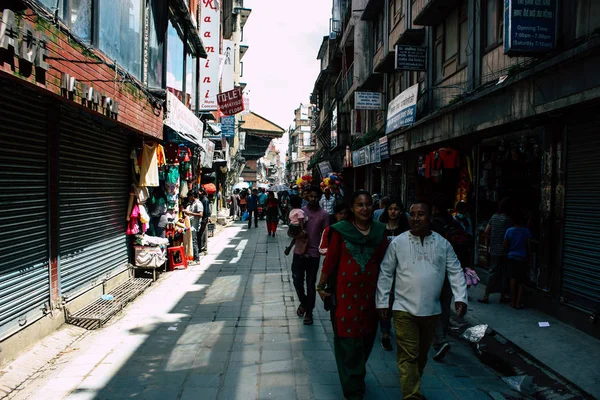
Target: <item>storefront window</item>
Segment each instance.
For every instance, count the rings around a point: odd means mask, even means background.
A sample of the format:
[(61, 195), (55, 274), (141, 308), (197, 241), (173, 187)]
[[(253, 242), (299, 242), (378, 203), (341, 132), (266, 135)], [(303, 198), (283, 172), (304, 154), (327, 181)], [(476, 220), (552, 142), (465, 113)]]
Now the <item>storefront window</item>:
[(149, 28), (149, 43), (148, 54), (150, 62), (148, 64), (148, 85), (151, 87), (160, 88), (164, 87), (163, 77), (164, 67), (165, 35), (166, 35), (168, 17), (167, 14), (168, 10), (166, 6), (168, 4), (161, 0), (152, 0), (150, 5)]
[(75, 35), (87, 42), (91, 42), (92, 28), (92, 0), (69, 0), (69, 25)]
[(142, 23), (141, 16), (141, 0), (123, 0), (119, 1), (105, 0), (101, 0), (99, 8), (99, 48), (111, 58), (133, 75), (139, 79), (141, 75), (141, 48), (142, 40), (141, 27)]
[(190, 109), (195, 110), (195, 103), (197, 91), (196, 73), (197, 63), (197, 59), (188, 54), (186, 57), (187, 61), (186, 66), (187, 70), (186, 77), (186, 95), (190, 102), (189, 107)]
[(183, 93), (183, 66), (184, 48), (183, 43), (173, 25), (169, 20), (168, 33), (167, 60), (167, 87)]

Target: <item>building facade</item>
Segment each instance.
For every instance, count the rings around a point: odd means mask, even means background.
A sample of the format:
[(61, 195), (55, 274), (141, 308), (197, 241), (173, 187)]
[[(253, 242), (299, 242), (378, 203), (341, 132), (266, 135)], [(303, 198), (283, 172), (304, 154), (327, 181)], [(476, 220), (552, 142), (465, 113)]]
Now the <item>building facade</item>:
[(311, 166), (322, 160), (338, 161), (346, 145), (350, 146), (352, 160), (345, 160), (344, 178), (355, 187), (402, 198), (406, 205), (417, 199), (445, 198), (449, 209), (458, 201), (466, 202), (474, 224), (473, 264), (487, 269), (485, 225), (504, 196), (512, 199), (517, 213), (526, 216), (534, 237), (534, 262), (528, 282), (541, 308), (598, 337), (598, 315), (600, 311), (600, 251), (595, 245), (600, 237), (597, 225), (598, 202), (590, 200), (600, 189), (600, 182), (588, 172), (597, 163), (592, 155), (599, 145), (596, 116), (600, 106), (597, 74), (593, 73), (599, 62), (600, 3), (590, 0), (558, 1), (506, 0), (433, 0), (335, 1), (333, 8), (331, 30), (317, 53), (322, 65), (311, 99), (317, 106), (317, 151)]
[(308, 165), (310, 158), (316, 150), (316, 146), (313, 125), (313, 120), (314, 106), (311, 104), (307, 105), (301, 104), (294, 112), (294, 120), (288, 131), (289, 136), (288, 153), (288, 158), (286, 168), (288, 181), (292, 182), (302, 176), (310, 173)]

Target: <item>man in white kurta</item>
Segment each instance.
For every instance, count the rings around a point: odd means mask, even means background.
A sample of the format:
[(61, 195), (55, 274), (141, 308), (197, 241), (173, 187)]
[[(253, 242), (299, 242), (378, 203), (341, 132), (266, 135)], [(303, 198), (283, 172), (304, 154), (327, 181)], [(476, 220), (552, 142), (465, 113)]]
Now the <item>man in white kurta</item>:
[[(411, 230), (395, 238), (390, 244), (381, 266), (378, 282), (376, 302), (380, 318), (387, 318), (390, 290), (394, 290), (395, 298), (392, 309), (398, 349), (397, 354), (403, 400), (422, 399), (420, 387), (422, 374), (427, 360), (427, 355), (433, 339), (437, 320), (441, 312), (440, 295), (444, 280), (447, 274), (455, 300), (455, 307), (459, 316), (464, 316), (467, 308), (467, 295), (465, 278), (457, 257), (450, 243), (440, 235), (431, 231), (431, 207), (425, 203), (414, 203), (410, 209), (410, 218)], [(391, 287), (395, 276), (395, 288)]]

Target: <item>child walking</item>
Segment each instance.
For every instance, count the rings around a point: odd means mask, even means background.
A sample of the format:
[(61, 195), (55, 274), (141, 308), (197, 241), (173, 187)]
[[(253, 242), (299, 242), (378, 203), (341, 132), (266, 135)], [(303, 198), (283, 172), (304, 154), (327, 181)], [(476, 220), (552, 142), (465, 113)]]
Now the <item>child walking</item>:
[(290, 197), (290, 204), (292, 208), (288, 216), (289, 222), (288, 235), (294, 238), (285, 250), (285, 255), (289, 255), (295, 244), (299, 253), (303, 255), (306, 250), (307, 244), (305, 225), (307, 221), (307, 217), (302, 208), (302, 198), (296, 195)]
[(523, 308), (522, 298), (524, 290), (524, 285), (527, 278), (528, 270), (531, 258), (530, 240), (532, 237), (530, 230), (525, 225), (525, 220), (523, 214), (513, 216), (514, 226), (508, 229), (505, 234), (503, 246), (508, 251), (507, 262), (508, 272), (510, 280), (510, 284), (512, 307), (518, 309)]

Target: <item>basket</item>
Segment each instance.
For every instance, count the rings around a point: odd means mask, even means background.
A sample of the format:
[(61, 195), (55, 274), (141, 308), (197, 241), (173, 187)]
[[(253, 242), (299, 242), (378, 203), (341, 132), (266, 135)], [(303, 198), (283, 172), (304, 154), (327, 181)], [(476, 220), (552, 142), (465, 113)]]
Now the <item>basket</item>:
[(213, 237), (214, 235), (215, 228), (215, 224), (213, 223), (208, 223), (207, 226), (207, 231), (208, 237)]

